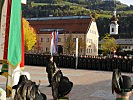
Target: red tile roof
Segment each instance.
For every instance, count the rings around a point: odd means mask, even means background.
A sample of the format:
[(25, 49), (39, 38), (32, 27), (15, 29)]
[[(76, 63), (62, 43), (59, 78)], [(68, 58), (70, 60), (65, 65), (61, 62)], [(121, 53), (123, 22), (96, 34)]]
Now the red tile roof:
[(88, 30), (92, 21), (92, 18), (88, 16), (73, 16), (69, 17), (56, 17), (40, 18), (41, 19), (37, 18), (32, 18), (27, 20), (29, 21), (31, 26), (35, 28), (38, 34), (41, 34), (50, 33), (50, 31), (56, 30), (60, 30), (64, 32), (62, 33), (78, 33), (76, 34), (81, 33), (86, 34), (86, 33)]

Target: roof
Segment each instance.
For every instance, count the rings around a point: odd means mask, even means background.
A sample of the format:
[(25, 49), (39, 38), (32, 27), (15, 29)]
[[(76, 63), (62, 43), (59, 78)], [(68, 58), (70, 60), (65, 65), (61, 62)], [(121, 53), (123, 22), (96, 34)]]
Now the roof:
[[(116, 39), (116, 43), (120, 45), (133, 45), (133, 38), (131, 39)], [(98, 44), (102, 44), (103, 42), (103, 40), (101, 40), (101, 42), (100, 40)]]
[(38, 18), (30, 18), (26, 19), (30, 22), (30, 25), (34, 27), (37, 30), (38, 34), (44, 34), (54, 30), (63, 31), (65, 33), (82, 33), (86, 34), (86, 33), (90, 26), (92, 21), (92, 18), (89, 16), (66, 16), (68, 17), (64, 16), (66, 17), (54, 17)]
[(40, 21), (45, 20), (58, 20), (71, 19), (87, 19), (92, 17), (89, 16), (65, 16), (61, 17), (52, 17), (38, 18), (28, 18), (26, 19), (30, 21), (33, 20), (35, 21), (36, 20), (42, 20)]
[(133, 45), (133, 39), (116, 39), (117, 44), (124, 44)]

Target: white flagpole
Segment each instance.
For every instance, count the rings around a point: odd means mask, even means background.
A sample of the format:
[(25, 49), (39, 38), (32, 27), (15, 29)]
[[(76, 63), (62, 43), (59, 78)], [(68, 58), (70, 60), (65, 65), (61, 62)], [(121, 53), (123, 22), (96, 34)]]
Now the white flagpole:
[(76, 38), (76, 68), (77, 70), (78, 62), (78, 38)]

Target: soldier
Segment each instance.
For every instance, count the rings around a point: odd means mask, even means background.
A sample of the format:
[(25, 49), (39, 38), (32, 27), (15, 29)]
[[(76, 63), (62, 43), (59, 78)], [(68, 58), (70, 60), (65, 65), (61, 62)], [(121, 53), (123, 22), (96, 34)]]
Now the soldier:
[(115, 91), (116, 96), (116, 100), (129, 100), (129, 98), (132, 94), (133, 96), (132, 85), (131, 78), (130, 77), (125, 75), (121, 75), (121, 74), (120, 70), (116, 69), (115, 69), (112, 76), (112, 91), (113, 95)]
[(69, 100), (69, 96), (68, 96), (71, 90), (72, 90), (73, 84), (69, 79), (68, 77), (62, 75), (64, 74), (60, 71), (62, 70), (58, 70), (58, 72), (57, 70), (55, 74), (54, 72), (54, 75), (52, 79), (52, 93), (54, 100)]
[(48, 73), (48, 77), (49, 85), (48, 87), (51, 87), (51, 83), (53, 82), (51, 82), (54, 72), (55, 74), (56, 68), (56, 64), (53, 60), (53, 56), (51, 56), (49, 63), (46, 67), (46, 72)]

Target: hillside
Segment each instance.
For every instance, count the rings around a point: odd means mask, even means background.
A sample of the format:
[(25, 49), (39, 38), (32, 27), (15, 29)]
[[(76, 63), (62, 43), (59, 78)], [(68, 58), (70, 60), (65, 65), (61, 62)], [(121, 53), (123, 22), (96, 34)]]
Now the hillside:
[[(97, 21), (98, 28), (100, 35), (105, 35), (103, 34), (110, 32), (108, 31), (110, 20), (108, 19), (112, 17), (112, 12), (114, 9), (114, 7), (116, 7), (118, 16), (119, 16), (119, 22), (120, 26), (119, 26), (121, 34), (122, 33), (128, 33), (133, 34), (132, 24), (133, 22), (133, 5), (129, 6), (125, 5), (118, 1), (117, 1), (115, 6), (114, 3), (112, 0), (28, 0), (28, 1), (27, 5), (24, 5), (23, 8), (23, 15), (25, 18), (42, 17), (48, 17), (49, 15), (56, 16), (64, 16), (89, 15), (97, 19), (96, 21)], [(105, 25), (102, 25), (103, 24)]]
[[(117, 10), (118, 11), (126, 11), (126, 14), (133, 14), (131, 10), (133, 10), (133, 6), (128, 7), (128, 6), (123, 4), (118, 1), (117, 0), (116, 5), (113, 4), (115, 3), (111, 0), (110, 1), (102, 0), (29, 0), (27, 6), (26, 4), (23, 8), (24, 17), (45, 17), (51, 15), (56, 16), (60, 16), (77, 15), (93, 15), (95, 13), (99, 14), (99, 16), (104, 17), (111, 17), (112, 12), (114, 9), (115, 5)], [(121, 15), (121, 12), (120, 13)]]

